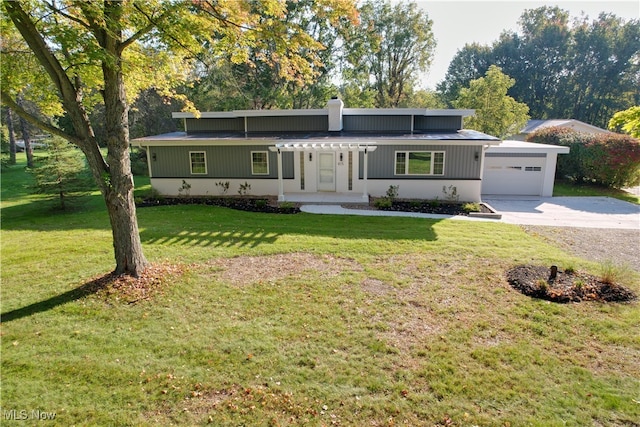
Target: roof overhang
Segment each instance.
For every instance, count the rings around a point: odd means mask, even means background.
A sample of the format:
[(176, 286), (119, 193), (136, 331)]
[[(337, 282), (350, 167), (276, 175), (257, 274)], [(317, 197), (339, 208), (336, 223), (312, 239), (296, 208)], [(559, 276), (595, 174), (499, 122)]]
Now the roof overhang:
[[(175, 119), (220, 118), (226, 118), (228, 119), (250, 117), (280, 117), (329, 115), (329, 109), (291, 109), (289, 110), (236, 110), (225, 112), (202, 112), (198, 113), (188, 112), (173, 112), (171, 116)], [(341, 115), (373, 115), (377, 116), (381, 115), (388, 116), (444, 116), (467, 117), (475, 114), (475, 110), (471, 109), (426, 109), (404, 108), (386, 108), (382, 109), (366, 108), (344, 108)]]
[(343, 108), (343, 115), (367, 115), (402, 116), (406, 116), (410, 115), (415, 116), (446, 116), (465, 117), (475, 115), (475, 110), (471, 109), (424, 109), (402, 108), (382, 108), (378, 109), (366, 108)]
[(545, 144), (534, 143), (514, 140), (504, 140), (498, 145), (493, 146), (487, 149), (487, 152), (492, 153), (530, 153), (534, 152), (543, 153), (549, 153), (566, 154), (570, 152), (569, 147)]

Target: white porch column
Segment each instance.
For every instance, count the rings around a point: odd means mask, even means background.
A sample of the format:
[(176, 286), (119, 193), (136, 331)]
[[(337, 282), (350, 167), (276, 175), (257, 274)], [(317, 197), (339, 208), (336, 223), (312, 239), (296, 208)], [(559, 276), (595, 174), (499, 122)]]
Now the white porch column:
[(367, 149), (365, 146), (363, 158), (364, 156), (363, 173), (363, 193), (362, 197), (363, 201), (369, 201), (367, 185), (368, 169), (368, 147)]
[(277, 158), (278, 180), (278, 201), (283, 201), (285, 200), (284, 195), (283, 176), (282, 165), (282, 153), (280, 148), (278, 148), (277, 153)]

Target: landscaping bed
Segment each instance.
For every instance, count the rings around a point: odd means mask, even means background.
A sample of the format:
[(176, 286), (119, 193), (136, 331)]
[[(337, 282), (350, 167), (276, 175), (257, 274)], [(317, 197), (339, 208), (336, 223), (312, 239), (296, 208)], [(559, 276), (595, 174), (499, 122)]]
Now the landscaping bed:
[(496, 212), (490, 207), (483, 203), (469, 203), (429, 200), (409, 200), (397, 199), (392, 201), (386, 198), (372, 199), (371, 205), (380, 210), (391, 211), (424, 213), (431, 214), (473, 216), (496, 215)]
[[(275, 196), (250, 196), (244, 195), (240, 196), (193, 197), (189, 196), (167, 197), (149, 197), (136, 201), (136, 207), (168, 206), (186, 204), (211, 205), (252, 212), (291, 214), (300, 213), (300, 203), (278, 202)], [(385, 198), (371, 198), (370, 204), (348, 204), (349, 208), (373, 209), (389, 211), (425, 213), (431, 214), (498, 217), (500, 216), (489, 206), (483, 203), (468, 203), (421, 200), (394, 200), (389, 204), (379, 203)]]
[(583, 273), (579, 273), (571, 270), (557, 271), (555, 277), (551, 277), (551, 271), (549, 267), (532, 265), (522, 265), (510, 269), (507, 273), (507, 279), (513, 288), (524, 294), (532, 297), (560, 303), (580, 302), (589, 300), (607, 302), (629, 302), (638, 298), (630, 289), (606, 279)]
[(201, 197), (192, 197), (188, 196), (172, 197), (149, 197), (136, 202), (136, 207), (164, 206), (194, 204), (199, 205), (209, 205), (229, 208), (243, 211), (256, 212), (286, 214), (300, 213), (299, 204), (288, 202), (278, 202), (276, 197), (245, 196)]

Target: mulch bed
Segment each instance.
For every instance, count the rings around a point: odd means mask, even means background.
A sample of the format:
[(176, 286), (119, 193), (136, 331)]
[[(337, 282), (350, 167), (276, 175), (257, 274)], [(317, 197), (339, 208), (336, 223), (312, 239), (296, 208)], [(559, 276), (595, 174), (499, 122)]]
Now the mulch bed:
[[(433, 200), (399, 200), (397, 199), (392, 201), (391, 207), (379, 207), (378, 210), (405, 212), (410, 212), (431, 214), (452, 215), (458, 215), (469, 216), (469, 211), (464, 209), (465, 203)], [(482, 213), (495, 213), (483, 204), (479, 204), (481, 214)], [(371, 205), (375, 207), (376, 198), (372, 198)]]
[(637, 299), (636, 295), (624, 286), (613, 283), (604, 283), (600, 278), (588, 274), (571, 271), (558, 271), (555, 279), (550, 278), (550, 268), (545, 266), (527, 265), (521, 265), (507, 271), (507, 279), (513, 288), (526, 295), (558, 303), (565, 303), (587, 301), (616, 302), (629, 302)]
[(284, 202), (279, 204), (276, 198), (272, 197), (238, 196), (212, 197), (196, 197), (184, 196), (182, 197), (167, 197), (147, 198), (136, 203), (137, 207), (167, 206), (174, 205), (187, 205), (191, 204), (202, 205), (209, 205), (229, 208), (243, 211), (269, 213), (288, 214), (293, 214), (301, 212), (298, 204)]

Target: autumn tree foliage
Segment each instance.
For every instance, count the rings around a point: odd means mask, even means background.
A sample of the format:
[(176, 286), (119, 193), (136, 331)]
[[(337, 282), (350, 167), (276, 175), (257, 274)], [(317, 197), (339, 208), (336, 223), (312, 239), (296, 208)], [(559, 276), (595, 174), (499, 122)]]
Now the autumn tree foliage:
[(556, 171), (557, 177), (568, 178), (578, 182), (589, 182), (615, 188), (621, 188), (640, 184), (640, 140), (627, 135), (613, 133), (603, 134), (594, 134), (580, 133), (570, 129), (558, 127), (550, 127), (536, 132), (528, 136), (527, 140), (532, 142), (566, 146), (570, 148), (570, 153), (559, 157)]
[[(257, 64), (264, 63), (274, 66), (282, 79), (303, 84), (312, 78), (324, 46), (301, 25), (288, 19), (287, 2), (278, 0), (195, 0), (190, 2), (153, 0), (139, 1), (113, 1), (4, 0), (0, 19), (2, 58), (0, 62), (1, 101), (18, 115), (50, 134), (60, 136), (78, 147), (84, 154), (94, 180), (103, 195), (111, 224), (116, 264), (115, 273), (138, 277), (148, 265), (142, 250), (133, 195), (133, 182), (129, 157), (129, 107), (142, 91), (152, 87), (172, 96), (178, 96), (174, 89), (192, 77), (192, 72), (204, 57), (223, 62)], [(309, 14), (347, 14), (356, 7), (353, 0), (316, 0), (310, 6)], [(104, 137), (106, 144), (106, 156), (101, 151), (90, 115), (97, 105), (104, 109)], [(21, 96), (39, 107), (42, 114), (32, 114), (17, 102)]]

